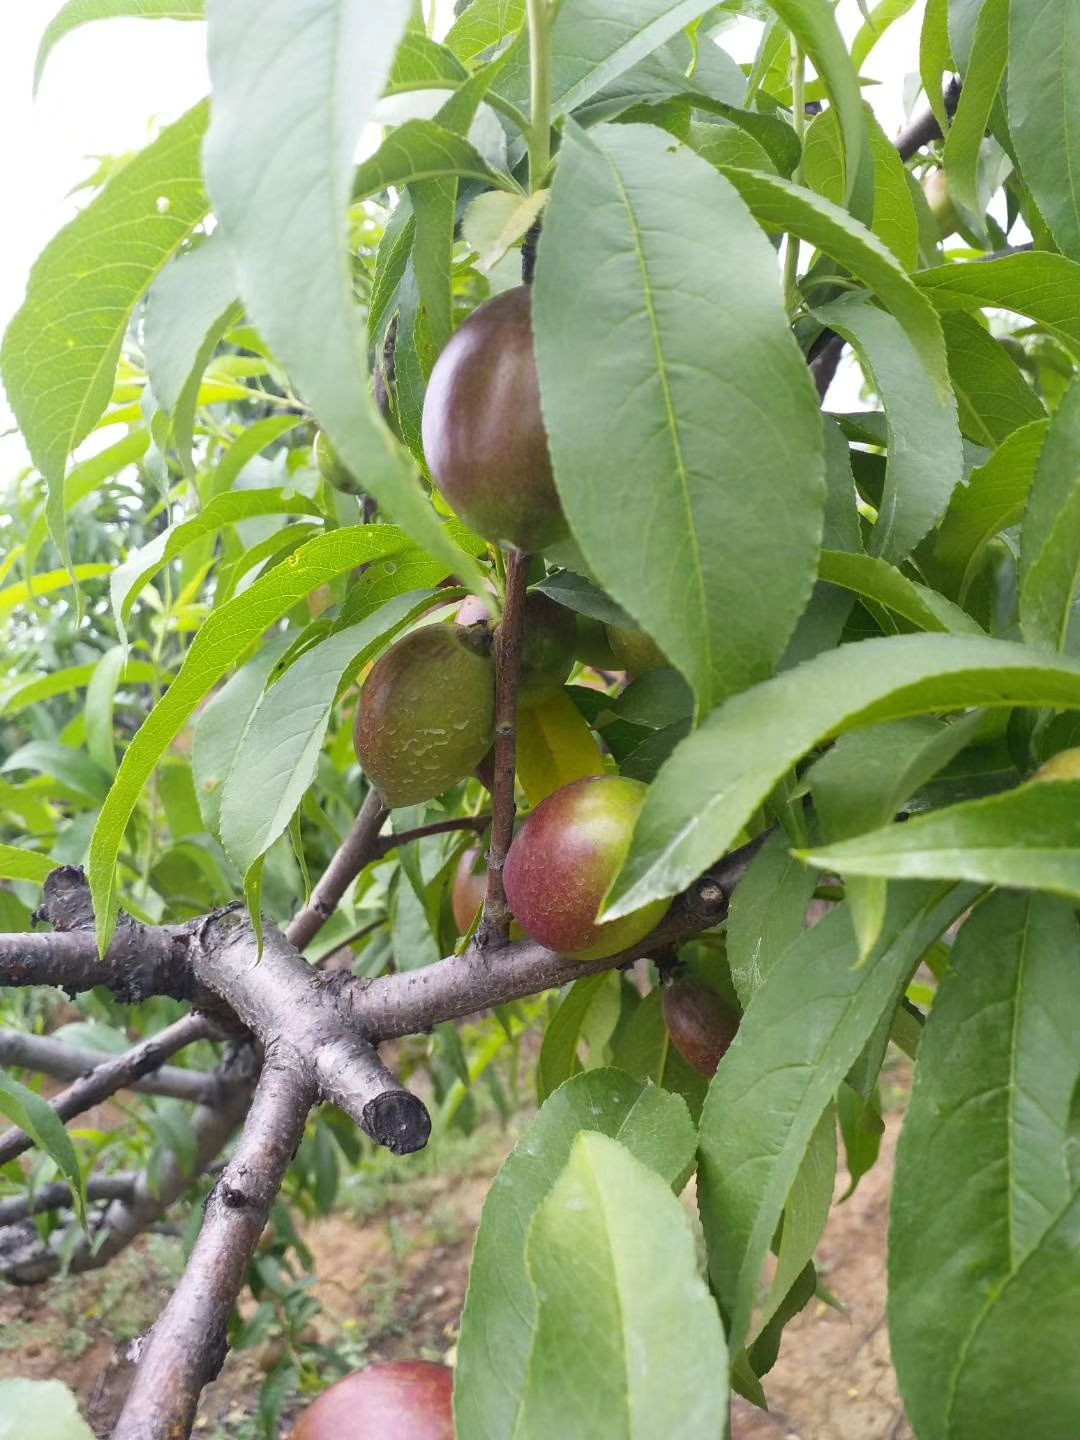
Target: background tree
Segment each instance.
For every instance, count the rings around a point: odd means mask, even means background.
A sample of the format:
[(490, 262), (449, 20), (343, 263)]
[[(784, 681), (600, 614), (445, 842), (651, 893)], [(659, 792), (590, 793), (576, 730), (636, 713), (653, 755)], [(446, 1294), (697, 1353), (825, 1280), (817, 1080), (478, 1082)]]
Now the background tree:
[[(731, 1387), (761, 1404), (784, 1324), (821, 1291), (813, 1257), (832, 1199), (840, 1135), (853, 1185), (876, 1158), (879, 1072), (890, 1041), (918, 1060), (891, 1203), (889, 1323), (901, 1390), (919, 1440), (1004, 1435), (1074, 1436), (1080, 1424), (1080, 1377), (1071, 1352), (1080, 1276), (1074, 1102), (1080, 1070), (1078, 571), (1080, 567), (1080, 214), (1070, 0), (927, 4), (918, 64), (929, 109), (892, 144), (861, 97), (859, 66), (905, 5), (877, 6), (848, 50), (826, 0), (708, 3), (471, 0), (439, 43), (409, 0), (195, 0), (167, 13), (206, 22), (213, 94), (120, 166), (39, 259), (0, 356), (6, 390), (34, 460), (4, 523), (0, 981), (10, 989), (0, 1054), (25, 1076), (0, 1082), (0, 1271), (20, 1284), (104, 1263), (183, 1198), (192, 1217), (188, 1268), (143, 1346), (117, 1440), (188, 1434), (269, 1215), (284, 1254), (291, 1228), (278, 1194), (321, 1207), (362, 1143), (410, 1153), (448, 1121), (527, 1027), (542, 1026), (539, 1115), (488, 1196), (462, 1319), (453, 1401), (458, 1436), (722, 1436)], [(73, 1142), (63, 1123), (137, 1083), (153, 1141)], [(47, 28), (39, 59), (87, 18), (163, 13), (151, 0), (70, 0)], [(849, 344), (879, 408), (835, 413), (827, 391)], [(725, 23), (743, 10), (765, 20), (757, 60), (740, 68), (723, 49)], [(695, 1169), (708, 1275), (676, 1197)], [(75, 998), (81, 1018), (57, 1031), (54, 986)], [(471, 1055), (451, 1021), (488, 1015)], [(29, 1072), (73, 1081), (46, 1103)], [(354, 160), (367, 124), (385, 124), (378, 148)], [(274, 1380), (280, 1394), (296, 1379), (291, 1349)], [(646, 995), (625, 970), (650, 959)]]

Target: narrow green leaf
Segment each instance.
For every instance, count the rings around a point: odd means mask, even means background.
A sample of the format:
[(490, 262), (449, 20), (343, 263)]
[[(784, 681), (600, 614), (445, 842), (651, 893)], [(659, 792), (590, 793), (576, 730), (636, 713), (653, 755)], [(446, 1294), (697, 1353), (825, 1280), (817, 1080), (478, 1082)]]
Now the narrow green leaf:
[(194, 727), (192, 766), (201, 818), (208, 833), (218, 836), (222, 795), (225, 781), (231, 770), (245, 732), (258, 705), (272, 670), (295, 636), (276, 635), (263, 644), (254, 658), (236, 672), (199, 712)]
[(41, 883), (56, 868), (57, 862), (44, 855), (7, 844), (0, 844), (0, 878)]
[(893, 144), (882, 129), (869, 105), (864, 105), (864, 112), (874, 171), (873, 210), (871, 228), (908, 271), (915, 271), (919, 262), (919, 221), (912, 195), (911, 177)]
[(541, 1105), (564, 1081), (582, 1070), (577, 1051), (589, 1012), (610, 980), (608, 974), (602, 973), (574, 982), (545, 1026), (536, 1072), (537, 1098)]
[(816, 311), (817, 318), (855, 344), (883, 402), (888, 430), (888, 457), (884, 495), (870, 543), (871, 552), (894, 564), (903, 560), (943, 514), (953, 491), (963, 474), (963, 459), (955, 401), (950, 390), (944, 395), (907, 334), (895, 319), (854, 296), (836, 301)]
[(768, 1333), (769, 1327), (807, 1267), (824, 1232), (831, 1208), (837, 1168), (836, 1116), (832, 1105), (828, 1104), (812, 1134), (785, 1202), (776, 1264), (766, 1299), (754, 1321), (757, 1333), (750, 1350)]
[(127, 17), (151, 19), (194, 20), (203, 18), (205, 0), (68, 0), (50, 21), (42, 36), (35, 61), (33, 87), (36, 94), (48, 58), (60, 40), (81, 26), (97, 20), (116, 17)]
[(72, 570), (55, 570), (34, 577), (32, 585), (23, 580), (0, 589), (0, 615), (70, 586), (73, 578), (77, 582), (102, 578), (110, 573), (112, 568), (108, 563), (88, 563), (74, 566)]
[(1080, 383), (1073, 381), (1050, 421), (1045, 441), (1039, 454), (1023, 520), (1020, 553), (1020, 617), (1022, 634), (1030, 644), (1049, 649), (1064, 649), (1080, 570)]
[(924, 91), (942, 134), (947, 136), (950, 122), (944, 102), (942, 79), (945, 72), (954, 68), (948, 33), (949, 0), (927, 0), (920, 40), (919, 70)]
[(769, 0), (770, 5), (799, 42), (827, 87), (829, 95), (838, 112), (843, 137), (845, 177), (844, 198), (851, 196), (860, 163), (863, 147), (866, 142), (862, 102), (857, 73), (828, 0)]
[[(714, 1440), (726, 1432), (727, 1356), (717, 1309), (698, 1271), (693, 1237), (686, 1213), (663, 1180), (608, 1135), (586, 1130), (575, 1138), (566, 1167), (534, 1215), (526, 1243), (526, 1263), (538, 1298), (536, 1327), (516, 1434), (527, 1440), (586, 1433), (597, 1440), (630, 1440), (639, 1436), (679, 1436), (681, 1440)], [(662, 1384), (642, 1357), (664, 1354)], [(587, 1259), (588, 1283), (582, 1283), (581, 1265)]]
[(1076, 135), (1080, 129), (1080, 17), (1072, 0), (1012, 0), (1010, 13), (1007, 109), (1010, 133), (1022, 176), (1063, 254), (1080, 261), (1080, 181), (1075, 162)]
[(932, 887), (907, 887), (892, 901), (881, 941), (870, 964), (857, 969), (853, 930), (842, 904), (788, 948), (754, 996), (734, 1042), (719, 1066), (703, 1111), (699, 1141), (698, 1193), (713, 1286), (728, 1321), (728, 1342), (734, 1351), (746, 1341), (759, 1277), (790, 1190), (812, 1136), (842, 1080), (890, 1004), (895, 1001), (928, 944), (962, 911), (964, 897), (938, 898)]
[(815, 867), (840, 873), (903, 879), (962, 879), (980, 883), (1041, 890), (1080, 900), (1080, 781), (1036, 781), (1002, 794), (935, 810), (840, 843), (801, 853), (804, 860)]
[(293, 414), (271, 416), (243, 429), (236, 437), (220, 459), (213, 473), (212, 495), (219, 495), (232, 488), (235, 482), (248, 462), (274, 442), (304, 422), (304, 417)]
[(785, 952), (803, 931), (806, 915), (817, 881), (815, 874), (791, 854), (787, 837), (778, 830), (768, 838), (737, 887), (732, 900), (728, 925), (727, 956), (736, 993), (744, 1010)]
[(113, 722), (115, 695), (121, 674), (127, 665), (124, 646), (115, 646), (104, 654), (97, 663), (88, 684), (84, 713), (86, 730), (86, 748), (92, 760), (110, 775), (116, 770)]
[(203, 157), (222, 236), (232, 253), (242, 298), (253, 319), (326, 430), (340, 457), (387, 513), (403, 522), (416, 541), (443, 558), (470, 586), (481, 584), (473, 561), (453, 543), (422, 490), (410, 460), (381, 419), (371, 393), (361, 324), (353, 303), (347, 219), (356, 146), (386, 80), (410, 11), (408, 0), (386, 0), (375, 9), (359, 8), (345, 0), (313, 0), (299, 9), (290, 0), (212, 0), (208, 7), (213, 116)]
[(200, 150), (209, 110), (204, 101), (167, 129), (108, 181), (103, 190), (51, 241), (32, 268), (25, 302), (4, 333), (0, 363), (7, 395), (34, 462), (48, 484), (48, 528), (66, 566), (70, 556), (64, 520), (64, 472), (67, 458), (90, 432), (110, 399), (120, 347), (134, 306), (206, 212), (207, 202), (201, 179)]
[(104, 771), (85, 753), (57, 741), (33, 740), (21, 746), (9, 755), (0, 768), (0, 773), (11, 773), (26, 770), (54, 778), (64, 787), (92, 806), (101, 803), (108, 788), (108, 772)]
[(1042, 419), (1013, 432), (984, 464), (973, 469), (966, 484), (956, 488), (933, 542), (933, 571), (935, 583), (962, 604), (982, 561), (987, 544), (996, 535), (1018, 523), (1023, 516), (1040, 452), (1046, 437), (1048, 422)]
[[(815, 394), (783, 313), (774, 254), (727, 181), (694, 154), (651, 127), (612, 124), (587, 132), (568, 126), (541, 239), (533, 315), (538, 365), (557, 484), (575, 539), (602, 585), (660, 645), (691, 683), (701, 710), (768, 673), (783, 649), (812, 586), (824, 501), (821, 425)], [(733, 322), (755, 341), (736, 347), (730, 343)], [(673, 202), (684, 208), (677, 232), (666, 222)], [(590, 405), (581, 405), (581, 375), (589, 376)], [(749, 587), (760, 597), (752, 610), (742, 602)], [(722, 250), (714, 244), (718, 225), (727, 237)]]
[(851, 553), (823, 550), (820, 558), (819, 579), (849, 590), (883, 605), (922, 630), (972, 634), (984, 633), (971, 616), (935, 591), (908, 579), (901, 570), (876, 557)]
[(223, 847), (244, 874), (284, 831), (313, 779), (338, 689), (347, 670), (361, 666), (394, 634), (433, 604), (434, 591), (399, 595), (364, 620), (332, 635), (305, 651), (259, 699), (224, 783), (220, 814), (220, 831)]
[(878, 294), (904, 328), (915, 351), (941, 393), (947, 392), (948, 380), (940, 322), (931, 305), (907, 275), (894, 255), (877, 237), (832, 201), (779, 177), (724, 168), (724, 172), (765, 229), (793, 232), (833, 257)]
[(613, 1069), (589, 1070), (565, 1083), (550, 1097), (503, 1166), (487, 1194), (476, 1239), (459, 1336), (454, 1395), (456, 1427), (460, 1435), (508, 1436), (514, 1433), (537, 1316), (536, 1297), (525, 1267), (525, 1242), (532, 1219), (567, 1164), (576, 1135), (583, 1130), (604, 1133), (620, 1143), (671, 1186), (682, 1188), (692, 1163), (696, 1134), (680, 1098)]
[(0, 1070), (0, 1112), (30, 1137), (37, 1146), (52, 1158), (71, 1187), (76, 1213), (81, 1224), (85, 1225), (85, 1180), (72, 1142), (64, 1126), (50, 1106), (42, 1097)]
[(151, 288), (144, 319), (143, 340), (148, 377), (157, 402), (171, 416), (174, 440), (182, 462), (190, 471), (194, 414), (202, 375), (224, 330), (239, 315), (232, 261), (219, 235), (212, 235), (198, 247), (174, 257)]
[(317, 586), (358, 565), (408, 547), (406, 534), (394, 527), (369, 525), (343, 528), (313, 539), (244, 592), (213, 612), (199, 630), (172, 685), (141, 726), (127, 750), (97, 822), (90, 844), (88, 871), (95, 912), (99, 946), (104, 954), (115, 927), (118, 905), (115, 862), (129, 819), (144, 785), (163, 754), (201, 700), (241, 654), (271, 626)]
[(944, 145), (943, 160), (951, 197), (968, 215), (980, 232), (984, 227), (984, 203), (978, 192), (978, 168), (983, 139), (1004, 77), (1008, 53), (1010, 0), (983, 0), (974, 33), (972, 54), (966, 68), (960, 99)]
[(951, 382), (957, 398), (959, 423), (962, 433), (976, 443), (993, 448), (1017, 428), (1045, 418), (1045, 408), (1013, 359), (981, 323), (965, 312), (956, 310), (942, 316)]
[(921, 272), (914, 277), (917, 284), (926, 289), (933, 302), (941, 309), (991, 307), (1003, 308), (1026, 316), (1059, 340), (1075, 356), (1080, 357), (1080, 265), (1062, 255), (1032, 251), (983, 262), (953, 263)]
[(121, 637), (125, 637), (126, 625), (135, 601), (148, 582), (177, 556), (196, 543), (213, 537), (226, 527), (256, 516), (304, 514), (318, 517), (322, 514), (315, 504), (299, 493), (273, 488), (263, 490), (231, 491), (217, 496), (197, 515), (168, 527), (139, 549), (131, 553), (112, 573), (110, 584), (111, 603)]
[[(0, 715), (11, 716), (26, 708), (57, 695), (72, 693), (89, 685), (96, 668), (96, 662), (84, 665), (69, 667), (37, 676), (21, 676), (19, 683), (5, 693), (0, 701)], [(153, 682), (157, 674), (156, 667), (147, 661), (130, 661), (121, 674), (128, 684), (148, 684)]]
[(911, 1423), (925, 1440), (960, 1440), (1019, 1433), (1031, 1422), (1032, 1375), (1039, 1375), (1037, 1432), (1041, 1440), (1067, 1440), (1080, 1426), (1080, 1395), (1066, 1345), (1080, 1319), (1080, 1242), (1076, 1185), (1067, 1165), (1071, 1104), (1080, 1067), (1080, 938), (1070, 906), (1041, 897), (999, 894), (982, 904), (961, 931), (920, 1042), (914, 1087), (897, 1154), (889, 1233), (889, 1327), (893, 1356)]
[(978, 706), (1041, 705), (1080, 708), (1080, 661), (985, 637), (924, 634), (868, 640), (825, 653), (730, 700), (676, 749), (652, 786), (636, 828), (628, 860), (610, 893), (606, 916), (628, 913), (652, 899), (678, 892), (728, 850), (751, 815), (791, 767), (813, 747), (850, 729), (919, 714), (960, 710)]

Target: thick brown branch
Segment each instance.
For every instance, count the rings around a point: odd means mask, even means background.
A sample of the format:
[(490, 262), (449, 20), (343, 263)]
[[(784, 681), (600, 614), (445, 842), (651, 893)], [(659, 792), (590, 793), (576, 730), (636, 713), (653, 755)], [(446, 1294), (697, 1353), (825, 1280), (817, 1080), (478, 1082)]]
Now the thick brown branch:
[(352, 828), (313, 890), (310, 900), (291, 920), (285, 931), (287, 937), (298, 950), (303, 950), (332, 916), (348, 887), (364, 867), (378, 854), (379, 832), (388, 813), (374, 789), (369, 789)]
[(341, 999), (352, 977), (334, 977), (314, 971), (281, 933), (268, 926), (261, 957), (246, 913), (234, 908), (206, 918), (193, 937), (189, 959), (198, 982), (214, 990), (269, 1050), (286, 1038), (304, 1058), (322, 1095), (350, 1115), (373, 1139), (400, 1154), (422, 1148), (430, 1131), (430, 1120), (421, 1101), (407, 1093), (383, 1067), (363, 1034), (358, 1034)]
[(492, 819), (486, 888), (482, 917), (476, 933), (475, 945), (482, 950), (505, 943), (512, 917), (506, 901), (503, 885), (503, 867), (512, 838), (515, 812), (516, 728), (518, 677), (523, 630), (525, 594), (530, 558), (524, 551), (512, 550), (508, 555), (504, 607), (495, 642), (496, 683), (494, 769), (492, 792)]
[(201, 1390), (219, 1371), (227, 1350), (227, 1323), (273, 1201), (302, 1136), (308, 1110), (316, 1095), (303, 1055), (283, 1041), (268, 1053), (236, 1150), (207, 1201), (203, 1224), (183, 1277), (143, 1345), (132, 1389), (113, 1433), (113, 1440), (173, 1440), (190, 1432)]
[[(212, 1104), (218, 1099), (215, 1077), (171, 1067), (163, 1080), (160, 1073), (164, 1059), (190, 1044), (216, 1033), (201, 1015), (189, 1014), (119, 1056), (104, 1058), (85, 1051), (75, 1051), (72, 1057), (76, 1064), (83, 1062), (76, 1081), (49, 1102), (57, 1117), (65, 1122), (93, 1107), (117, 1091), (137, 1085), (141, 1078), (157, 1070), (158, 1092)], [(25, 1058), (8, 1058), (36, 1054), (42, 1063), (34, 1068), (50, 1071), (46, 1059), (55, 1064), (64, 1064), (63, 1052), (72, 1050), (61, 1041), (35, 1036), (22, 1036), (18, 1032), (4, 1031), (0, 1033), (0, 1062), (11, 1064), (34, 1064)], [(14, 1128), (0, 1134), (0, 1165), (6, 1164), (32, 1146), (33, 1140), (22, 1131)], [(88, 1053), (92, 1056), (89, 1067), (84, 1064)]]
[(504, 944), (482, 951), (475, 944), (462, 953), (416, 970), (383, 976), (369, 982), (356, 981), (348, 993), (356, 1021), (377, 1041), (423, 1032), (442, 1022), (525, 997), (599, 971), (625, 965), (642, 956), (653, 955), (720, 922), (726, 914), (730, 896), (763, 841), (761, 837), (718, 863), (673, 902), (671, 909), (657, 930), (633, 947), (617, 955), (588, 963), (562, 956), (528, 941)]
[[(900, 134), (894, 143), (902, 160), (908, 160), (922, 147), (941, 137), (941, 130), (937, 120), (932, 111), (928, 110), (915, 118)], [(955, 113), (959, 100), (961, 89), (961, 83), (957, 77), (952, 77), (946, 86), (943, 97), (946, 113), (950, 116)]]

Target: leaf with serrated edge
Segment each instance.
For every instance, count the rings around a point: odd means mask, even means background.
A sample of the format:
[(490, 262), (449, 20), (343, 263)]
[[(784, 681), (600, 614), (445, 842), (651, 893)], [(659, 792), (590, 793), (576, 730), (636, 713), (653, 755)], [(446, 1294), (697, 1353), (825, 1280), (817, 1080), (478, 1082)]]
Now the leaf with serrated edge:
[(1030, 1376), (1039, 1373), (1036, 1433), (1040, 1440), (1071, 1440), (1080, 1424), (1080, 1399), (1070, 1343), (1080, 1319), (1080, 1253), (1076, 1188), (1066, 1158), (1073, 1093), (1080, 1070), (1080, 939), (1072, 907), (1045, 897), (999, 893), (983, 903), (962, 928), (921, 1038), (914, 1086), (897, 1153), (889, 1232), (889, 1329), (893, 1356), (910, 1420), (925, 1440), (965, 1440), (1022, 1433), (1032, 1423)]
[(939, 887), (909, 886), (893, 898), (881, 940), (869, 965), (856, 969), (855, 934), (842, 904), (790, 946), (756, 992), (711, 1085), (700, 1127), (698, 1193), (713, 1286), (728, 1321), (729, 1344), (736, 1351), (747, 1338), (759, 1278), (787, 1197), (810, 1139), (839, 1085), (888, 1007), (896, 1001), (925, 949), (971, 901), (970, 891), (939, 900)]
[(403, 626), (416, 618), (437, 599), (433, 591), (407, 593), (392, 599), (361, 622), (327, 637), (304, 652), (262, 696), (248, 725), (225, 782), (220, 811), (220, 834), (226, 851), (244, 874), (284, 831), (313, 778), (341, 678), (350, 665), (365, 662)]
[(253, 320), (320, 421), (345, 465), (423, 547), (441, 556), (468, 585), (482, 588), (477, 568), (446, 532), (422, 489), (410, 459), (380, 417), (370, 390), (362, 323), (353, 301), (347, 222), (356, 145), (383, 88), (411, 10), (408, 0), (386, 0), (372, 8), (343, 0), (311, 0), (299, 9), (293, 0), (209, 0), (209, 55), (214, 111), (203, 154), (206, 173), (222, 235), (233, 256), (241, 296)]
[(636, 826), (629, 857), (611, 892), (605, 918), (629, 913), (653, 898), (675, 894), (727, 851), (757, 807), (792, 766), (816, 744), (859, 726), (931, 712), (945, 712), (977, 706), (1045, 705), (1080, 709), (1080, 661), (987, 637), (924, 634), (883, 638), (850, 644), (812, 659), (730, 700), (681, 743), (655, 779)]
[(317, 586), (362, 563), (405, 549), (410, 543), (404, 532), (391, 526), (346, 527), (311, 540), (247, 590), (212, 613), (195, 636), (176, 679), (137, 732), (125, 754), (91, 837), (87, 869), (95, 911), (99, 949), (104, 953), (115, 928), (118, 905), (114, 864), (129, 820), (146, 780), (195, 707), (247, 648)]
[[(698, 156), (651, 126), (606, 124), (586, 133), (568, 125), (540, 240), (533, 318), (540, 386), (557, 484), (571, 530), (593, 573), (689, 679), (704, 714), (723, 696), (767, 675), (782, 652), (813, 585), (825, 498), (822, 430), (816, 396), (784, 315), (774, 254), (730, 183)], [(683, 208), (678, 229), (667, 223), (675, 198)], [(588, 377), (589, 405), (582, 406), (582, 376)], [(714, 244), (718, 226), (726, 235), (725, 248)], [(742, 603), (750, 590), (759, 598), (752, 608)]]
[(66, 566), (70, 557), (64, 520), (64, 474), (66, 459), (90, 432), (110, 400), (119, 350), (134, 306), (208, 209), (198, 158), (209, 111), (204, 101), (168, 128), (108, 181), (103, 190), (50, 242), (31, 270), (26, 300), (5, 332), (0, 360), (7, 395), (33, 459), (48, 485), (48, 527)]
[(600, 1131), (618, 1141), (672, 1186), (681, 1188), (689, 1172), (695, 1143), (694, 1128), (681, 1099), (615, 1070), (598, 1068), (572, 1078), (550, 1096), (497, 1175), (486, 1197), (477, 1235), (459, 1338), (454, 1397), (456, 1426), (459, 1435), (501, 1437), (513, 1434), (536, 1320), (536, 1301), (525, 1267), (524, 1243), (532, 1218), (567, 1163), (575, 1136), (582, 1130)]
[(699, 1273), (688, 1216), (663, 1180), (608, 1135), (586, 1130), (576, 1137), (565, 1169), (535, 1214), (526, 1241), (526, 1262), (537, 1296), (537, 1321), (517, 1430), (523, 1440), (547, 1440), (556, 1435), (587, 1434), (595, 1440), (626, 1440), (663, 1436), (673, 1440), (716, 1440), (724, 1434), (728, 1399), (726, 1346), (715, 1304)]

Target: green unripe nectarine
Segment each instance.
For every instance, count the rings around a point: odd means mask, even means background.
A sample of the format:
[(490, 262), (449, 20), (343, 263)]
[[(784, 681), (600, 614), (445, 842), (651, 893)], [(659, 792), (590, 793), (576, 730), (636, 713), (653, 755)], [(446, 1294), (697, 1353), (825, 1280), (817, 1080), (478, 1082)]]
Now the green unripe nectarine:
[(321, 477), (334, 489), (346, 494), (356, 496), (364, 493), (362, 487), (345, 465), (324, 432), (320, 430), (316, 434), (313, 447), (314, 458)]
[(471, 774), (491, 745), (494, 732), (494, 667), (484, 640), (455, 625), (435, 624), (412, 632), (396, 642), (373, 667), (362, 689), (355, 719), (354, 738), (356, 753), (362, 769), (388, 806), (395, 807), (428, 801)]
[(1080, 746), (1058, 752), (1040, 766), (1032, 778), (1036, 780), (1080, 780)]
[(607, 639), (614, 657), (616, 668), (626, 671), (632, 678), (649, 671), (669, 667), (670, 662), (650, 636), (639, 630), (606, 625)]
[(550, 795), (532, 812), (511, 844), (504, 869), (504, 886), (509, 907), (528, 935), (547, 948), (585, 960), (606, 957), (634, 945), (655, 927), (671, 905), (668, 899), (654, 901), (626, 917), (599, 923), (596, 916), (604, 896), (627, 856), (634, 826), (648, 790), (643, 783), (616, 775), (580, 779)]

